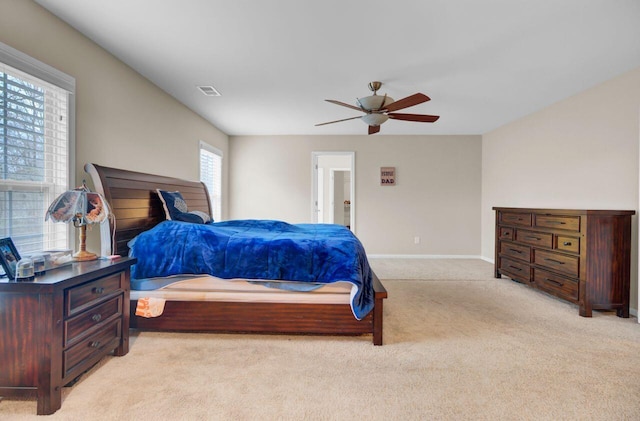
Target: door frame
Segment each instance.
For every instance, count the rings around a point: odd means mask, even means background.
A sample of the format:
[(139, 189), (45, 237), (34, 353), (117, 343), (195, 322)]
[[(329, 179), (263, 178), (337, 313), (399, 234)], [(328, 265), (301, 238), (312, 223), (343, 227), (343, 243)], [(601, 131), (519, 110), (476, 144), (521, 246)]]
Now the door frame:
[(355, 186), (356, 182), (355, 153), (354, 151), (312, 151), (311, 179), (312, 183), (311, 194), (311, 220), (313, 223), (317, 223), (318, 209), (317, 199), (318, 195), (318, 158), (321, 156), (326, 156), (335, 155), (348, 156), (350, 159), (350, 168), (351, 174), (350, 193), (351, 200), (350, 215), (350, 229), (355, 235), (356, 231), (356, 202), (357, 204)]

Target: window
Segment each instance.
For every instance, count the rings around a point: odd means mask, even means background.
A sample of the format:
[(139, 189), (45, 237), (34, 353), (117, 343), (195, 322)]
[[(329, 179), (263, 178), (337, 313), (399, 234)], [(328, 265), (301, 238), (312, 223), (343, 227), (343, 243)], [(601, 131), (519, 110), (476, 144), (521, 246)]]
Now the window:
[(11, 237), (20, 254), (25, 255), (41, 250), (69, 248), (69, 227), (65, 224), (54, 224), (44, 220), (46, 210), (55, 197), (68, 189), (71, 180), (70, 171), (72, 167), (71, 130), (73, 119), (73, 105), (71, 97), (76, 82), (72, 78), (9, 47), (0, 43), (0, 238)]
[(221, 151), (203, 142), (200, 142), (200, 180), (207, 186), (212, 207), (212, 216), (215, 221), (220, 221), (222, 217), (221, 211), (222, 191), (222, 160), (223, 156)]

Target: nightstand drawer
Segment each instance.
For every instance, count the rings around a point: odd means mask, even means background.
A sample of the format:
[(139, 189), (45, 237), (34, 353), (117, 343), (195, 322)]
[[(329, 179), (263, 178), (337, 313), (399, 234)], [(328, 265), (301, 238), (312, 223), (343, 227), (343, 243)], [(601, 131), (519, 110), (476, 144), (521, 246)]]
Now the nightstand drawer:
[(548, 248), (552, 248), (553, 242), (553, 234), (521, 230), (516, 230), (516, 241), (536, 246), (540, 246)]
[(534, 250), (534, 263), (537, 265), (543, 266), (551, 270), (575, 277), (579, 277), (579, 257), (544, 251), (545, 250)]
[(121, 272), (111, 276), (105, 277), (92, 282), (68, 289), (65, 296), (66, 304), (66, 316), (72, 315), (103, 300), (110, 295), (118, 292), (121, 287)]
[(536, 215), (535, 222), (535, 226), (538, 227), (549, 228), (553, 229), (568, 230), (578, 232), (580, 231), (580, 216), (568, 216), (546, 215)]
[(95, 329), (122, 315), (122, 295), (115, 298), (88, 310), (66, 321), (65, 320), (64, 341), (64, 346), (66, 346), (90, 331)]
[(579, 297), (578, 293), (579, 291), (578, 280), (566, 278), (549, 272), (534, 268), (534, 281), (537, 287), (541, 289), (565, 299), (575, 302), (577, 302)]
[(507, 256), (520, 260), (522, 260), (526, 262), (530, 262), (531, 255), (531, 251), (530, 247), (521, 245), (514, 243), (506, 241), (502, 241), (500, 244), (500, 253)]
[(118, 319), (89, 337), (83, 340), (76, 345), (63, 352), (63, 377), (67, 377), (76, 369), (79, 374), (86, 369), (90, 368), (96, 358), (105, 355), (113, 349), (117, 347), (121, 339), (121, 333), (122, 327), (121, 320)]

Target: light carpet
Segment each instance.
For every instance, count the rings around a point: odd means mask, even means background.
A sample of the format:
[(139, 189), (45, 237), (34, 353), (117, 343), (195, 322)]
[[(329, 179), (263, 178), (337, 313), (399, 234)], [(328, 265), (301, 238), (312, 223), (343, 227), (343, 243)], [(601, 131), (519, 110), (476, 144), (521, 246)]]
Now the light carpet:
[[(506, 279), (493, 279), (493, 265), (478, 260), (400, 261), (373, 259), (371, 263), (390, 293), (384, 308), (384, 347), (373, 347), (370, 337), (338, 337), (200, 334), (132, 332), (130, 352), (126, 357), (107, 357), (72, 387), (65, 388), (62, 409), (46, 419), (59, 420), (276, 420), (341, 420), (346, 419), (401, 420), (640, 420), (640, 327), (636, 318), (620, 319), (612, 312), (594, 312), (594, 318), (580, 318), (577, 307)], [(33, 400), (4, 400), (0, 402), (0, 420), (35, 420), (36, 404)], [(407, 279), (418, 270), (408, 264), (421, 266), (421, 279)]]

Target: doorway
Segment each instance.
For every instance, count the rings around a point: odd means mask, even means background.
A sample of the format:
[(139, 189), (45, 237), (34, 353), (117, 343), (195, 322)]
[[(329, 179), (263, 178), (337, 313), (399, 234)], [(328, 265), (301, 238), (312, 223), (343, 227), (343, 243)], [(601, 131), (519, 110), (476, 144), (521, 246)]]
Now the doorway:
[(333, 223), (346, 226), (355, 234), (355, 152), (312, 152), (312, 192), (312, 222), (317, 223)]

